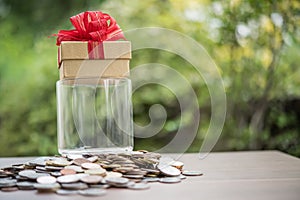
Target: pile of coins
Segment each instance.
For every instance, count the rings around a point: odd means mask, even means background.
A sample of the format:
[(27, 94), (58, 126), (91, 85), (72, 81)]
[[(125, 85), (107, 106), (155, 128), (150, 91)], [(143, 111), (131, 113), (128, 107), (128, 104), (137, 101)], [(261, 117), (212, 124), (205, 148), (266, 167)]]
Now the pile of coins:
[(86, 196), (101, 196), (106, 194), (106, 189), (113, 187), (118, 188), (125, 188), (135, 190), (142, 190), (151, 188), (149, 182), (174, 183), (179, 183), (188, 176), (200, 176), (203, 174), (199, 171), (187, 171), (183, 170), (184, 163), (178, 161), (161, 159), (161, 155), (157, 153), (144, 151), (135, 151), (126, 153), (90, 155), (76, 155), (45, 157), (41, 157), (23, 164), (16, 164), (6, 168), (0, 169), (0, 185), (1, 191), (36, 190), (39, 192), (56, 192), (57, 194), (64, 195), (78, 194)]

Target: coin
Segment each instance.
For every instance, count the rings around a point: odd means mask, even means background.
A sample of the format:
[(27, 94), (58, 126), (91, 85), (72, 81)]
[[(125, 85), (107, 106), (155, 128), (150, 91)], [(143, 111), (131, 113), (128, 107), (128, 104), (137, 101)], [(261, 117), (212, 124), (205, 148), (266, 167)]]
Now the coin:
[(103, 164), (102, 167), (106, 169), (110, 169), (119, 168), (122, 166), (118, 164), (110, 164), (106, 165), (108, 164)]
[(138, 190), (143, 190), (151, 188), (150, 187), (150, 185), (144, 182), (140, 182), (142, 183), (136, 183), (132, 185), (129, 185), (128, 187), (129, 189)]
[(101, 176), (94, 175), (91, 175), (83, 177), (79, 180), (81, 181), (88, 184), (96, 184), (100, 182), (102, 182), (100, 181), (104, 178)]
[(26, 178), (31, 179), (36, 179), (39, 175), (33, 170), (24, 170), (22, 171), (21, 171), (17, 174), (19, 175)]
[(73, 160), (80, 158), (82, 158), (84, 157), (80, 154), (68, 154), (67, 157), (68, 159)]
[(25, 168), (24, 164), (15, 164), (17, 165), (12, 165), (12, 168), (18, 170), (24, 170)]
[(97, 168), (99, 169), (93, 169), (85, 170), (85, 172), (86, 174), (95, 175), (105, 176), (106, 174), (106, 170), (102, 168)]
[(57, 194), (62, 195), (71, 195), (78, 194), (78, 191), (76, 190), (72, 190), (62, 189), (58, 189), (56, 192)]
[(63, 175), (59, 172), (55, 171), (53, 172), (51, 172), (50, 175), (56, 177), (62, 176)]
[(65, 169), (60, 170), (60, 172), (63, 176), (64, 175), (76, 174), (76, 171), (72, 169), (68, 169), (64, 168)]
[(79, 166), (73, 165), (69, 165), (71, 166), (67, 166), (63, 169), (71, 169), (78, 173), (81, 173), (85, 171)]
[(35, 169), (36, 172), (39, 172), (37, 171), (42, 172), (46, 172), (47, 170), (45, 166), (36, 166)]
[(75, 175), (80, 179), (83, 177), (88, 176), (89, 176), (89, 174), (83, 173), (79, 173)]
[(63, 169), (63, 167), (55, 166), (45, 166), (45, 169), (49, 171), (61, 171), (59, 170)]
[(0, 169), (0, 189), (9, 191), (37, 189), (40, 192), (52, 192), (56, 191), (57, 194), (63, 195), (78, 194), (79, 190), (84, 196), (90, 196), (103, 195), (102, 190), (109, 187), (126, 188), (136, 190), (149, 189), (149, 182), (173, 183), (177, 183), (189, 176), (198, 176), (204, 173), (197, 171), (190, 171), (186, 170), (181, 173), (183, 167), (183, 163), (162, 157), (157, 153), (142, 151), (140, 152), (110, 153), (106, 153), (95, 155), (88, 154), (82, 155), (75, 155), (48, 157), (41, 157), (27, 163), (13, 164), (15, 165)]
[(160, 170), (161, 173), (167, 176), (179, 176), (181, 174), (180, 170), (177, 169), (177, 168), (167, 165), (159, 165), (157, 166), (158, 170)]
[(200, 171), (192, 171), (184, 170), (182, 173), (183, 175), (188, 176), (201, 176), (204, 174)]
[(50, 159), (50, 157), (41, 157), (37, 158), (28, 162), (30, 165), (39, 166), (45, 166), (46, 165), (46, 161)]
[(79, 193), (80, 194), (84, 196), (102, 196), (106, 194), (106, 190), (97, 188), (88, 188), (90, 189), (80, 190)]
[(34, 184), (34, 187), (39, 191), (43, 191), (43, 192), (56, 190), (56, 189), (60, 188), (60, 185), (58, 183), (50, 184), (44, 184), (36, 183), (38, 184)]
[(82, 163), (81, 166), (82, 168), (87, 169), (97, 169), (102, 167), (98, 164), (94, 163)]
[(160, 171), (155, 169), (153, 169), (141, 168), (142, 171), (145, 171), (149, 174), (154, 174), (159, 175), (160, 173)]
[(18, 189), (18, 187), (5, 187), (0, 189), (2, 190), (0, 191), (6, 192), (10, 192), (19, 190)]
[(93, 156), (86, 159), (90, 161), (93, 163), (97, 161), (98, 160), (98, 156)]
[(155, 177), (157, 178), (148, 177), (146, 178), (144, 178), (143, 181), (148, 182), (158, 182), (159, 180), (159, 178)]
[(88, 185), (85, 183), (65, 183), (61, 184), (61, 187), (65, 189), (73, 190), (77, 190), (86, 189), (88, 188)]
[(131, 170), (126, 172), (126, 174), (135, 175), (146, 175), (147, 172), (140, 169), (133, 169)]
[(56, 178), (52, 176), (40, 176), (42, 177), (38, 177), (36, 181), (41, 184), (52, 184), (56, 183)]
[(7, 187), (11, 187), (15, 186), (17, 181), (15, 179), (7, 178), (1, 178), (0, 181), (0, 188)]
[(66, 166), (71, 165), (71, 161), (70, 163), (67, 159), (63, 158), (55, 158), (55, 159), (47, 161), (46, 164), (47, 165), (59, 167), (63, 167)]
[(81, 179), (77, 176), (75, 175), (77, 174), (72, 174), (70, 175), (64, 175), (57, 178), (57, 182), (62, 183), (70, 183), (77, 182)]
[(144, 176), (142, 175), (133, 175), (129, 174), (125, 174), (121, 177), (132, 179), (143, 179)]
[(106, 189), (110, 187), (110, 185), (106, 184), (92, 184), (88, 186), (91, 188), (95, 188)]
[(107, 178), (108, 177), (122, 177), (122, 173), (110, 171), (108, 172), (107, 172), (105, 177)]
[(181, 174), (179, 176), (180, 180), (181, 178), (182, 180), (187, 178), (185, 175)]
[(92, 162), (84, 158), (76, 158), (78, 159), (74, 159), (73, 162), (75, 165), (80, 166), (82, 165), (80, 164), (86, 163), (90, 163)]
[(135, 168), (129, 167), (121, 167), (113, 169), (113, 171), (122, 173), (126, 173), (133, 170)]
[(179, 161), (173, 161), (169, 163), (170, 165), (180, 170), (182, 170), (184, 165), (185, 164)]
[(108, 184), (115, 185), (124, 185), (128, 183), (129, 181), (129, 179), (120, 177), (109, 177), (105, 178), (105, 179)]
[(181, 179), (178, 177), (163, 177), (165, 178), (161, 178), (160, 177), (159, 182), (164, 183), (177, 183), (181, 182)]
[(33, 190), (34, 188), (34, 183), (33, 182), (23, 181), (22, 182), (18, 182), (16, 183), (17, 187), (21, 190)]

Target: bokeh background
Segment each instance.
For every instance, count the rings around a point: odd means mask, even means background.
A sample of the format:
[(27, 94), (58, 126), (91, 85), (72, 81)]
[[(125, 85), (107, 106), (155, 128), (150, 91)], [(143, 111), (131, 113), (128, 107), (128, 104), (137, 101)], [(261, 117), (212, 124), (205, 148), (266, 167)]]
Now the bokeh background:
[[(61, 29), (72, 29), (68, 18), (86, 10), (100, 10), (113, 16), (124, 31), (142, 27), (162, 27), (175, 30), (189, 36), (204, 46), (218, 66), (225, 86), (227, 98), (227, 113), (223, 132), (213, 151), (254, 150), (277, 149), (299, 157), (300, 153), (300, 13), (300, 2), (296, 0), (151, 0), (144, 1), (136, 0), (110, 0), (102, 1), (80, 0), (0, 0), (0, 156), (48, 155), (57, 154), (56, 137), (56, 103), (55, 82), (59, 79), (56, 59), (57, 51), (55, 40), (51, 35)], [(133, 94), (134, 116), (135, 122), (143, 126), (149, 123), (148, 111), (151, 105), (159, 103), (165, 107), (168, 117), (163, 129), (156, 135), (150, 138), (135, 140), (135, 148), (153, 151), (170, 141), (176, 132), (181, 118), (186, 127), (194, 123), (190, 113), (181, 113), (176, 97), (167, 88), (153, 84), (143, 86)], [(155, 62), (171, 66), (189, 80), (198, 97), (201, 116), (200, 126), (197, 136), (188, 151), (193, 152), (199, 151), (209, 124), (211, 112), (210, 97), (205, 83), (202, 78), (191, 65), (180, 57), (164, 51), (147, 49), (133, 52), (132, 68), (140, 64)]]

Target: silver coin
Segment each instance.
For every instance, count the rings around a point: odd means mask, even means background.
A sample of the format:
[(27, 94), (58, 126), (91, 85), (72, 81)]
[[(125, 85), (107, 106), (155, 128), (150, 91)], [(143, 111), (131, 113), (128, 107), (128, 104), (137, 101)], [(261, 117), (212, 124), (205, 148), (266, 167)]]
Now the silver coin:
[(129, 179), (121, 177), (109, 177), (105, 178), (106, 182), (111, 185), (118, 185), (118, 186), (120, 185), (124, 185), (128, 183), (129, 181)]
[(37, 166), (45, 166), (46, 165), (46, 161), (50, 159), (52, 157), (41, 157), (37, 158), (28, 162), (30, 165)]
[(153, 177), (146, 177), (148, 178), (144, 178), (143, 181), (148, 182), (158, 182), (160, 178), (155, 177), (151, 178)]
[(103, 177), (102, 176), (92, 175), (88, 175), (90, 176), (85, 176), (81, 178), (80, 177), (80, 181), (81, 181), (88, 184), (96, 184), (102, 181)]
[(89, 176), (89, 174), (83, 173), (79, 173), (75, 175), (80, 179), (83, 177), (88, 176)]
[(120, 168), (115, 168), (114, 171), (122, 173), (126, 173), (135, 169), (131, 167), (118, 167)]
[(94, 163), (82, 163), (81, 166), (82, 168), (87, 169), (98, 169), (102, 167), (98, 164)]
[(26, 178), (30, 179), (34, 179), (33, 180), (39, 177), (39, 175), (33, 170), (24, 170), (22, 171), (21, 171), (17, 174), (19, 175)]
[(36, 181), (41, 184), (52, 184), (56, 183), (56, 178), (52, 176), (42, 176), (38, 177)]
[(46, 190), (44, 191), (49, 190), (55, 190), (60, 188), (60, 185), (58, 183), (50, 184), (44, 184), (36, 183), (38, 184), (34, 184), (34, 187), (38, 190)]
[(126, 174), (121, 177), (132, 179), (142, 179), (145, 177), (142, 175), (136, 175)]
[(16, 181), (27, 181), (31, 179), (24, 177), (17, 175), (14, 177), (18, 180)]
[(59, 171), (63, 169), (65, 167), (53, 166), (45, 166), (45, 169), (48, 171)]
[(49, 165), (59, 167), (63, 167), (73, 164), (66, 159), (64, 158), (57, 158), (50, 161), (47, 161), (46, 164)]
[(116, 172), (114, 172), (110, 171), (112, 172), (107, 172), (105, 178), (112, 177), (122, 177), (122, 173)]
[(183, 175), (188, 176), (201, 176), (204, 174), (200, 171), (194, 171), (184, 170), (182, 173)]
[(125, 160), (121, 161), (114, 161), (113, 164), (125, 165), (126, 164), (134, 164), (134, 162), (130, 160)]
[(12, 165), (12, 168), (18, 170), (24, 170), (25, 168), (24, 164), (18, 164), (16, 165)]
[(177, 183), (181, 182), (181, 179), (178, 177), (163, 177), (165, 178), (161, 178), (160, 177), (159, 182), (164, 183)]
[(79, 166), (74, 165), (70, 165), (63, 168), (66, 169), (71, 169), (78, 173), (82, 173), (84, 170)]
[(60, 172), (56, 171), (55, 172), (51, 172), (50, 175), (56, 177), (62, 176), (62, 174)]
[(160, 173), (160, 171), (155, 169), (141, 168), (141, 170), (145, 171), (149, 174), (154, 174), (159, 175)]
[(36, 173), (38, 171), (44, 172), (47, 171), (46, 167), (44, 166), (36, 166), (35, 169)]
[(78, 193), (84, 196), (102, 196), (106, 194), (106, 190), (97, 188), (88, 188), (90, 189), (81, 190), (80, 189)]
[(185, 175), (181, 174), (179, 176), (180, 180), (181, 178), (182, 180), (187, 178)]
[(68, 159), (73, 160), (80, 158), (82, 158), (84, 157), (80, 154), (68, 154), (67, 157)]
[(159, 171), (163, 174), (167, 176), (179, 176), (181, 174), (180, 170), (172, 166), (166, 165), (158, 165), (157, 167)]
[(131, 175), (146, 175), (147, 173), (147, 172), (140, 169), (133, 169), (127, 172), (126, 173), (126, 174)]
[(36, 189), (34, 187), (34, 183), (32, 182), (25, 181), (21, 182), (18, 182), (16, 183), (17, 187), (21, 190), (31, 190)]
[(57, 182), (62, 183), (72, 183), (77, 182), (81, 179), (75, 174), (71, 174), (73, 175), (67, 175), (61, 176), (57, 178)]
[(118, 164), (103, 164), (102, 167), (106, 169), (112, 169), (119, 168), (122, 166)]
[(105, 176), (106, 174), (106, 170), (100, 167), (101, 168), (93, 169), (85, 170), (85, 172), (86, 174), (95, 175)]
[(98, 156), (93, 156), (86, 159), (90, 161), (93, 163), (97, 161), (98, 160)]
[(1, 179), (0, 180), (0, 188), (7, 187), (11, 187), (16, 186), (17, 181), (15, 179), (7, 178), (3, 178)]
[(78, 194), (78, 191), (76, 190), (70, 190), (62, 189), (58, 189), (56, 192), (57, 194), (62, 195), (71, 195)]
[(130, 181), (125, 184), (116, 184), (118, 183), (110, 184), (110, 186), (111, 186), (119, 188), (127, 188), (135, 184), (135, 182), (134, 181)]
[(106, 189), (110, 187), (110, 185), (106, 184), (92, 184), (88, 186), (91, 188), (95, 188)]
[(86, 189), (88, 188), (88, 185), (84, 183), (65, 183), (61, 184), (61, 187), (65, 189), (73, 190), (77, 190)]
[(139, 182), (141, 183), (136, 183), (132, 185), (129, 185), (128, 187), (129, 189), (138, 190), (143, 190), (151, 188), (150, 187), (150, 185), (144, 182)]

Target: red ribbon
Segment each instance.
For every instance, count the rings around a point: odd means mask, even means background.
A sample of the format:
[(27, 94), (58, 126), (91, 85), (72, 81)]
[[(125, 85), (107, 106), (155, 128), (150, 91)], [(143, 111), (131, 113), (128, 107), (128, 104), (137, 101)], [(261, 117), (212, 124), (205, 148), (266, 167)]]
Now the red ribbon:
[[(99, 11), (87, 11), (74, 16), (69, 19), (75, 28), (76, 29), (70, 30), (61, 30), (54, 36), (57, 36), (57, 40), (56, 44), (59, 46), (62, 41), (88, 41), (88, 52), (92, 54), (90, 57), (95, 59), (96, 57), (103, 58), (104, 57), (103, 52), (103, 48), (102, 41), (113, 41), (121, 39), (125, 39), (124, 35), (122, 31), (116, 22), (114, 18), (107, 14)], [(97, 52), (100, 52), (97, 57), (95, 54), (95, 47), (99, 47), (98, 48)]]
[(122, 31), (116, 22), (114, 18), (107, 14), (99, 11), (87, 11), (74, 16), (69, 19), (75, 28), (76, 29), (70, 30), (60, 30), (57, 35), (57, 46), (63, 41), (91, 41), (102, 42), (106, 40), (114, 40), (125, 39)]

